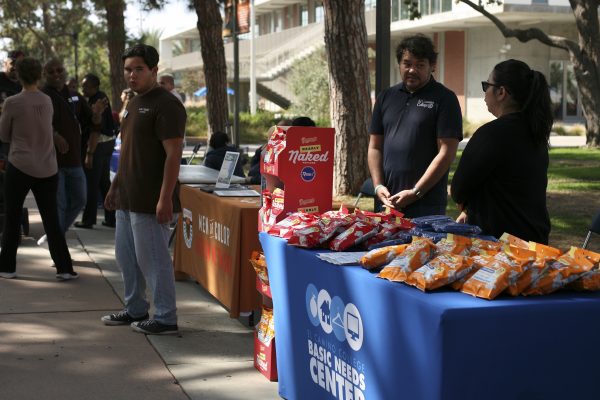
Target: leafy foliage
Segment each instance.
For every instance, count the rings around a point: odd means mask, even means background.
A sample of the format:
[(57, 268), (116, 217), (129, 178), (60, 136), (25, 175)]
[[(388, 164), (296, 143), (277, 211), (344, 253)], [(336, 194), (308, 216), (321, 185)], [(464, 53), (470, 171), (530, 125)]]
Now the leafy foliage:
[(324, 49), (321, 49), (300, 61), (294, 66), (291, 73), (290, 82), (293, 91), (298, 100), (292, 106), (290, 110), (293, 114), (309, 116), (315, 120), (323, 120), (329, 118), (329, 93), (328, 70), (327, 61)]

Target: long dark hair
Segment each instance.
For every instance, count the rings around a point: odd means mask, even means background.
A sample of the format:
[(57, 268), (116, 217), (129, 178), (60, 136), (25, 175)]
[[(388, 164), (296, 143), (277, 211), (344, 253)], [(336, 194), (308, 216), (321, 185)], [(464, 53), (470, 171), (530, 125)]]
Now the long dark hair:
[(527, 121), (531, 131), (532, 137), (535, 143), (548, 145), (549, 138), (553, 122), (553, 118), (548, 84), (545, 77), (541, 72), (533, 70), (525, 63), (521, 61), (513, 59), (509, 59), (498, 64), (494, 67), (493, 74), (494, 82), (499, 85), (504, 86), (520, 109), (523, 116)]

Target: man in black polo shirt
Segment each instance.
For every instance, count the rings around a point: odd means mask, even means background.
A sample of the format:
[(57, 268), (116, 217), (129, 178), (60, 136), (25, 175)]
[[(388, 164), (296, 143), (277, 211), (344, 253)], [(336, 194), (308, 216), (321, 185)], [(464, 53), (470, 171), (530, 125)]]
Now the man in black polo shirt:
[(397, 48), (396, 53), (402, 82), (382, 92), (378, 97), (374, 108), (370, 130), (370, 140), (368, 152), (368, 162), (377, 198), (384, 205), (401, 210), (409, 218), (426, 215), (445, 214), (447, 199), (447, 188), (448, 170), (455, 157), (458, 144), (462, 138), (462, 115), (456, 95), (433, 78), (437, 56), (431, 40), (423, 35), (416, 35), (404, 39)]

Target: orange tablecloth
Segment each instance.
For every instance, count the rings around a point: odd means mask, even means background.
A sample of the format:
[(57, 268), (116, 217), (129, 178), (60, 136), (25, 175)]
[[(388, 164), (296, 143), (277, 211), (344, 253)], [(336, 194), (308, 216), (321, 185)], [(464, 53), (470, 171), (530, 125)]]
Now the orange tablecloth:
[(177, 227), (174, 261), (174, 266), (177, 279), (182, 278), (182, 273), (195, 279), (228, 309), (232, 318), (238, 317), (240, 312), (248, 312), (261, 308), (261, 298), (256, 288), (256, 274), (248, 260), (253, 250), (260, 250), (257, 228), (258, 211), (261, 200), (257, 197), (219, 197), (186, 185), (181, 185), (180, 196), (182, 208)]

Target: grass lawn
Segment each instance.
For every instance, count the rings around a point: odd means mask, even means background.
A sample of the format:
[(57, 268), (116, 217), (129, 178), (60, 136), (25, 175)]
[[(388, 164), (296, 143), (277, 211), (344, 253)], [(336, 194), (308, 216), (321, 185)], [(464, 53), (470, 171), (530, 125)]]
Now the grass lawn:
[[(582, 245), (593, 217), (600, 209), (600, 150), (581, 148), (557, 148), (550, 150), (550, 161), (548, 177), (547, 204), (551, 220), (552, 228), (550, 236), (550, 245), (563, 249), (568, 249), (571, 245), (576, 246)], [(590, 242), (589, 249), (600, 252), (600, 235), (594, 235)], [(458, 214), (458, 210), (454, 202), (449, 198), (447, 213), (455, 218)], [(359, 201), (359, 208), (373, 209), (373, 201), (369, 198)], [(337, 200), (352, 205), (355, 198), (347, 196)], [(460, 150), (450, 172), (450, 180), (462, 153)]]

